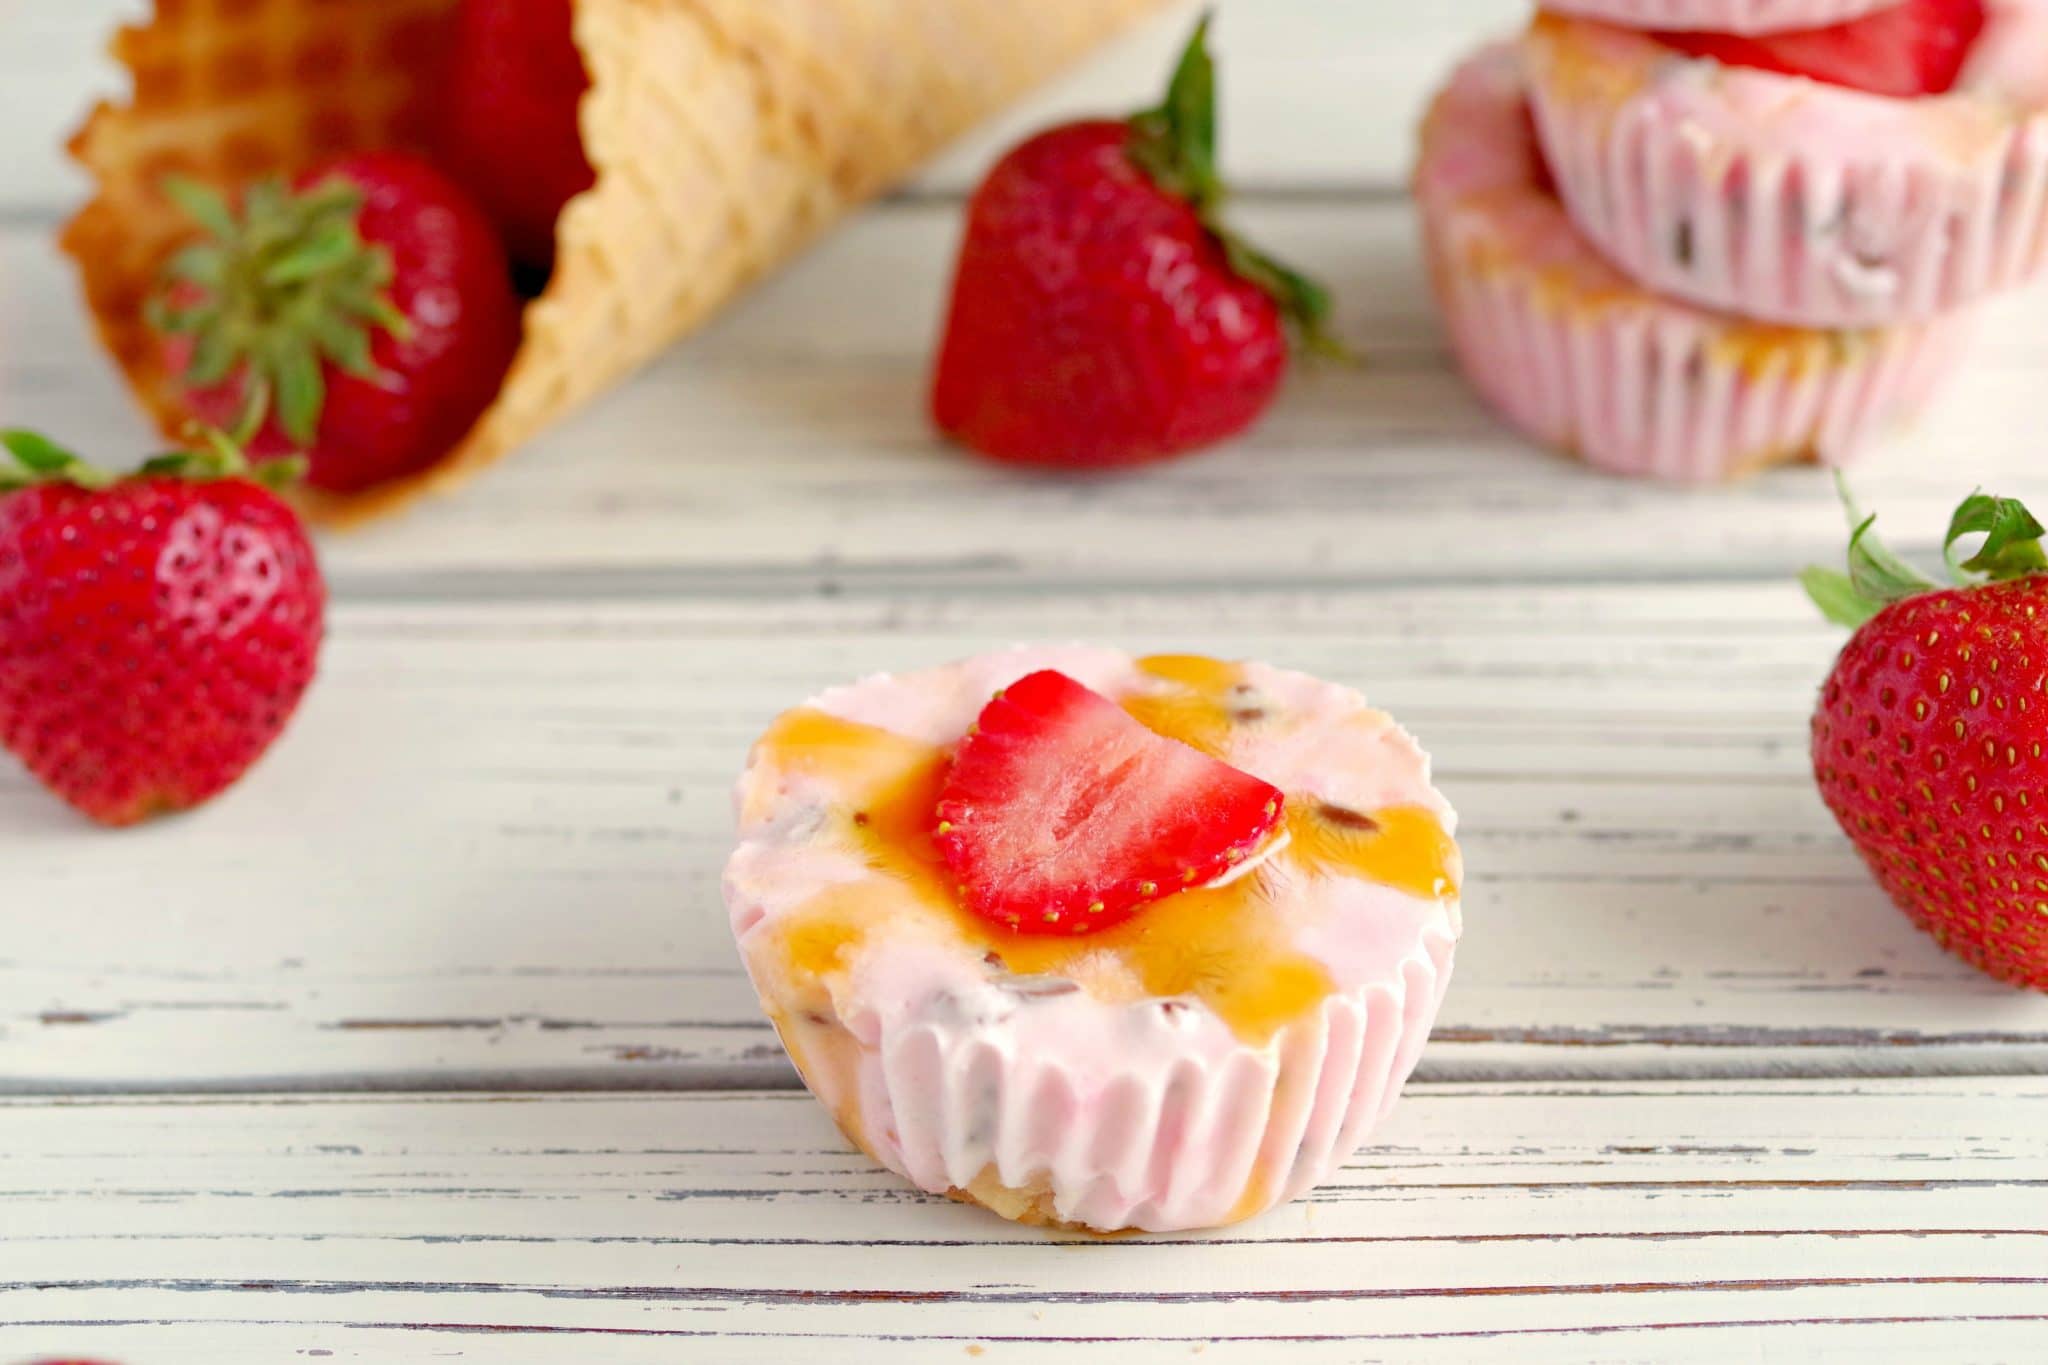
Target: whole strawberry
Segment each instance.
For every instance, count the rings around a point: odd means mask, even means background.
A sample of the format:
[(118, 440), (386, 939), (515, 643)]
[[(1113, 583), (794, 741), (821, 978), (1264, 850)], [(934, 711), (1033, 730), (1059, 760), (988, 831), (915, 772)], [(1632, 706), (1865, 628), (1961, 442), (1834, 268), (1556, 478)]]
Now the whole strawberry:
[(249, 184), (236, 207), (207, 187), (175, 180), (165, 187), (200, 224), (207, 236), (173, 257), (153, 313), (168, 370), (182, 381), (188, 408), (202, 422), (232, 430), (258, 458), (301, 450), (312, 487), (335, 492), (358, 491), (432, 465), (456, 445), (496, 396), (520, 339), (521, 304), (510, 282), (505, 252), (484, 212), (452, 181), (418, 157), (374, 151), (343, 158), (309, 171), (291, 188), (273, 180)]
[(590, 82), (572, 35), (572, 0), (462, 0), (438, 139), (439, 160), (477, 197), (496, 220), (513, 257), (524, 264), (546, 269), (554, 257), (556, 219), (569, 200), (594, 184), (594, 173), (584, 151), (578, 122), (580, 102)]
[(1219, 441), (1249, 427), (1270, 405), (1289, 367), (1289, 322), (1317, 341), (1330, 307), (1323, 290), (1227, 233), (1217, 219), (1223, 191), (1216, 164), (1215, 73), (1207, 48), (1205, 19), (1185, 51), (1164, 106), (1127, 121), (1091, 121), (1055, 128), (1019, 146), (998, 164), (973, 197), (935, 382), (932, 410), (940, 429), (997, 459), (1070, 468), (1106, 468), (1156, 460)]
[[(202, 803), (235, 782), (281, 733), (314, 675), (323, 627), (325, 591), (314, 553), (297, 518), (222, 437), (203, 451), (161, 457), (130, 477), (111, 478), (41, 437), (7, 431), (0, 440), (17, 464), (0, 468), (0, 739), (47, 787), (95, 820), (117, 827)], [(266, 481), (290, 476), (293, 462), (273, 462), (260, 472)]]
[[(1807, 589), (1832, 620), (1857, 627), (1824, 686), (1812, 729), (1814, 767), (1823, 799), (1894, 903), (1947, 949), (1996, 978), (2048, 991), (2048, 580), (2041, 525), (2017, 502), (1975, 494), (1961, 506), (1949, 528), (1946, 555), (1957, 586), (1939, 587), (1884, 549), (1861, 519), (1851, 542), (1848, 574), (1808, 570)], [(1957, 542), (1980, 532), (1986, 537), (1976, 555), (1958, 564)]]

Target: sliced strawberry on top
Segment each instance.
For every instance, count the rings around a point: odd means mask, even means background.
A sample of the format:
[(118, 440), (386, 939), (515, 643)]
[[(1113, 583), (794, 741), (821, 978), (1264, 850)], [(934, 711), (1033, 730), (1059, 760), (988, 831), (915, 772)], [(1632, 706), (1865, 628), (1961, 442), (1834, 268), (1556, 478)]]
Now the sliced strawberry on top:
[(1880, 95), (1909, 98), (1947, 93), (1957, 85), (1971, 49), (1987, 25), (1986, 0), (1903, 0), (1898, 4), (1856, 20), (1823, 28), (1748, 37), (1700, 32), (1665, 32), (1654, 35), (1663, 43), (1694, 56), (1711, 58), (1727, 64), (1799, 76)]
[(1125, 921), (1151, 900), (1215, 879), (1258, 847), (1280, 819), (1283, 797), (1276, 787), (1142, 726), (1115, 703), (1057, 671), (1040, 671), (997, 693), (959, 748), (937, 808), (936, 843), (970, 910), (1004, 927), (1026, 934), (1084, 934)]

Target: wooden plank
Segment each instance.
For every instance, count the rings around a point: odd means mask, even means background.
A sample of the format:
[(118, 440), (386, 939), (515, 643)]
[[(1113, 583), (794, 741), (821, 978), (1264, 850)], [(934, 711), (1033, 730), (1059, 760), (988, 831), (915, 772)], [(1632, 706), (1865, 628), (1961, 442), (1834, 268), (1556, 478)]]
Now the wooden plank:
[[(146, 1359), (154, 1365), (216, 1365), (224, 1359), (284, 1359), (294, 1352), (318, 1359), (379, 1362), (479, 1358), (501, 1365), (560, 1365), (565, 1351), (580, 1351), (622, 1365), (705, 1361), (709, 1365), (787, 1365), (819, 1347), (861, 1365), (1003, 1365), (1040, 1361), (1183, 1365), (1376, 1365), (1388, 1361), (1457, 1365), (1488, 1361), (1671, 1365), (1720, 1365), (1729, 1360), (1813, 1359), (1917, 1365), (1930, 1359), (1992, 1365), (2035, 1358), (2044, 1349), (2037, 1315), (2021, 1314), (1909, 1314), (1834, 1320), (1670, 1323), (1642, 1327), (1540, 1328), (1507, 1332), (1384, 1333), (1320, 1338), (1302, 1335), (1178, 1340), (949, 1334), (936, 1322), (920, 1337), (864, 1341), (790, 1334), (742, 1338), (707, 1328), (519, 1328), (457, 1323), (406, 1326), (322, 1324), (315, 1332), (289, 1323), (73, 1324), (34, 1329), (42, 1339), (69, 1341), (74, 1355), (89, 1348), (102, 1358)], [(1283, 1323), (1300, 1315), (1291, 1310), (1275, 1318)]]
[[(702, 336), (462, 493), (390, 524), (328, 541), (327, 556), (344, 592), (413, 589), (429, 574), (437, 591), (502, 592), (515, 571), (598, 575), (598, 587), (645, 583), (669, 592), (750, 582), (805, 588), (853, 577), (909, 575), (952, 586), (989, 581), (1283, 584), (1786, 575), (1813, 557), (1839, 558), (1845, 533), (1830, 482), (1811, 469), (1785, 470), (1728, 491), (1692, 493), (1614, 480), (1540, 453), (1496, 426), (1445, 364), (1405, 205), (1343, 200), (1253, 205), (1244, 217), (1279, 249), (1334, 278), (1369, 366), (1361, 372), (1327, 367), (1304, 376), (1261, 430), (1229, 449), (1114, 479), (1076, 480), (1012, 473), (947, 449), (927, 430), (922, 391), (958, 215), (947, 205), (900, 205), (870, 214)], [(1935, 414), (1857, 473), (1858, 488), (1898, 540), (1925, 545), (1974, 483), (2025, 492), (2039, 479), (2034, 417), (2048, 322), (2030, 296), (1998, 307), (1973, 358)], [(85, 332), (70, 277), (39, 237), (15, 231), (0, 237), (0, 413), (118, 455), (153, 443)]]
[(637, 604), (355, 604), (338, 609), (322, 681), (292, 734), (252, 780), (200, 815), (113, 838), (84, 827), (13, 771), (0, 776), (0, 859), (8, 906), (34, 906), (34, 929), (0, 950), (0, 1085), (21, 1089), (303, 1086), (651, 1086), (790, 1082), (733, 954), (716, 884), (729, 837), (728, 791), (749, 743), (776, 711), (840, 680), (1028, 639), (1080, 639), (1261, 657), (1360, 684), (1421, 735), (1465, 821), (1468, 937), (1426, 1076), (1974, 1071), (2048, 1068), (2048, 998), (2010, 993), (1941, 954), (1883, 902), (1812, 793), (1803, 747), (1808, 699), (1838, 640), (1789, 585), (1220, 594), (854, 593), (827, 599), (744, 598)]
[(2048, 1269), (2048, 1081), (1418, 1087), (1366, 1151), (1313, 1199), (1218, 1236), (1092, 1241), (1049, 1237), (913, 1191), (845, 1147), (815, 1104), (795, 1095), (46, 1101), (0, 1103), (0, 1195), (10, 1213), (0, 1240), (0, 1335), (19, 1349), (196, 1361), (201, 1342), (225, 1354), (463, 1350), (516, 1361), (601, 1345), (608, 1359), (786, 1360), (805, 1343), (861, 1359), (1044, 1359), (1044, 1343), (1119, 1339), (1118, 1359), (1256, 1361), (1286, 1340), (1292, 1360), (1724, 1358), (1748, 1348), (1873, 1352), (1882, 1358), (2021, 1359), (2039, 1355)]
[[(1428, 90), (1460, 53), (1486, 36), (1512, 31), (1526, 12), (1518, 0), (1462, 0), (1455, 6), (1398, 5), (1395, 0), (1349, 0), (1341, 6), (1306, 0), (1222, 0), (1217, 42), (1223, 58), (1227, 168), (1241, 189), (1390, 186), (1402, 179), (1411, 155), (1409, 132)], [(10, 174), (0, 184), (0, 215), (50, 214), (82, 193), (82, 181), (60, 154), (61, 143), (95, 99), (120, 95), (124, 79), (101, 53), (116, 24), (147, 11), (145, 0), (28, 0), (0, 11), (0, 136)], [(999, 151), (1027, 133), (1063, 117), (1132, 111), (1155, 98), (1195, 11), (1184, 5), (1060, 80), (955, 149), (918, 182), (924, 192), (955, 194), (972, 184)]]

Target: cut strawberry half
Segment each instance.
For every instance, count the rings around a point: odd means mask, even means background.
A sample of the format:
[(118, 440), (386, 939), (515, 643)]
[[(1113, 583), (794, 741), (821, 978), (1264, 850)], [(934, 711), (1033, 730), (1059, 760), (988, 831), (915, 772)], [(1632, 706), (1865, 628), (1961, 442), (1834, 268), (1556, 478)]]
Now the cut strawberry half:
[(1148, 730), (1110, 700), (1056, 671), (1041, 671), (996, 694), (959, 748), (937, 808), (936, 844), (973, 912), (1020, 934), (1073, 934), (1097, 931), (1128, 919), (1149, 901), (1214, 880), (1258, 848), (1279, 821), (1284, 797), (1277, 788), (1189, 747)]
[(1863, 18), (1825, 28), (1748, 37), (1699, 32), (1668, 32), (1655, 35), (1661, 42), (1686, 53), (1732, 65), (1793, 75), (1885, 96), (1909, 98), (1947, 93), (1957, 85), (1971, 49), (1988, 23), (1985, 0), (1906, 0)]

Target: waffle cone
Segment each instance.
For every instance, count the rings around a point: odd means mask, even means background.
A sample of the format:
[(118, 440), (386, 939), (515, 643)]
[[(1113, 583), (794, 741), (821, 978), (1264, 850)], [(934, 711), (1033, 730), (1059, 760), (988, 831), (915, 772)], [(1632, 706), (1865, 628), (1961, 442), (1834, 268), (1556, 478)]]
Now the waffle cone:
[[(452, 489), (623, 377), (813, 239), (848, 209), (899, 180), (945, 143), (1163, 0), (577, 0), (574, 32), (593, 83), (580, 111), (585, 148), (599, 178), (560, 218), (555, 272), (526, 313), (524, 341), (497, 400), (449, 457), (425, 472), (352, 497), (317, 497), (312, 510), (341, 520), (389, 510), (425, 492)], [(429, 137), (432, 92), (454, 0), (157, 0), (152, 20), (119, 32), (112, 50), (135, 80), (130, 103), (101, 105), (74, 138), (71, 152), (95, 178), (99, 193), (63, 232), (63, 248), (77, 260), (100, 336), (159, 425), (173, 435), (185, 416), (142, 313), (164, 258), (192, 229), (157, 189), (174, 172), (230, 186), (264, 174), (289, 174), (341, 151), (379, 145), (420, 148)]]

